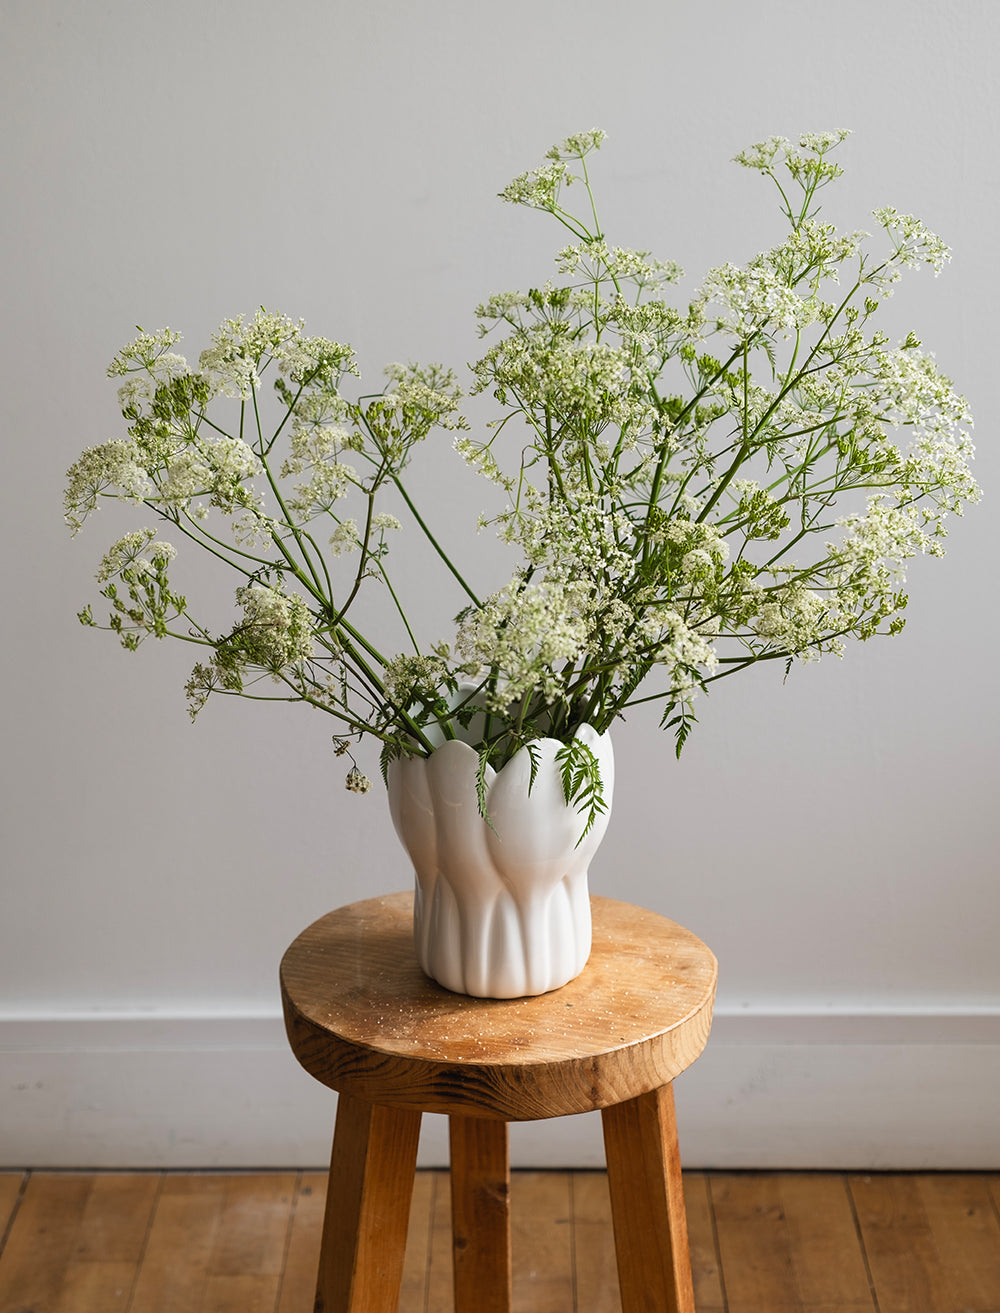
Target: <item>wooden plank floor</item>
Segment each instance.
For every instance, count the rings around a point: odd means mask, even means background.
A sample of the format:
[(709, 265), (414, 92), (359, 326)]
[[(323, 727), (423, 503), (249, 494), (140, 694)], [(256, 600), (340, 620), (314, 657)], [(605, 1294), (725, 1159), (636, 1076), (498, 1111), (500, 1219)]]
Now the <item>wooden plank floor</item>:
[[(326, 1181), (323, 1173), (39, 1173), (0, 1173), (0, 1313), (309, 1313), (312, 1299)], [(684, 1173), (698, 1313), (1000, 1313), (1000, 1174)], [(620, 1313), (606, 1178), (599, 1172), (517, 1172), (512, 1183), (515, 1313)], [(416, 1183), (399, 1313), (451, 1313), (449, 1194), (446, 1172), (422, 1172)]]

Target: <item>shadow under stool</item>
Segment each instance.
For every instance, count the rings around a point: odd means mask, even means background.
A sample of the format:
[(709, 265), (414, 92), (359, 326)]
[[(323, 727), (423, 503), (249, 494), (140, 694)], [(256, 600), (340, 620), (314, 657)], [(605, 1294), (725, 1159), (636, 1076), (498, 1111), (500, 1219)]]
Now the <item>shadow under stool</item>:
[(456, 1313), (511, 1313), (508, 1124), (601, 1110), (623, 1313), (695, 1313), (671, 1081), (700, 1056), (709, 1035), (717, 972), (714, 956), (691, 932), (661, 916), (611, 899), (593, 898), (593, 950), (586, 970), (572, 982), (544, 996), (489, 1001), (451, 993), (422, 975), (412, 944), (412, 894), (394, 894), (346, 906), (318, 920), (293, 942), (282, 961), (281, 982), (287, 1033), (295, 1056), (308, 1073), (339, 1094), (314, 1313), (397, 1313), (422, 1112), (449, 1116), (455, 1301)]

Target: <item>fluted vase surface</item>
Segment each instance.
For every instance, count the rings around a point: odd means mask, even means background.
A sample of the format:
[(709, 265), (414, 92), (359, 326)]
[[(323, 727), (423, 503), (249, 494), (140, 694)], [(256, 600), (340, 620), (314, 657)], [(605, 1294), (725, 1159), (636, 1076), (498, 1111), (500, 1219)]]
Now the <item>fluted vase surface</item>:
[(423, 972), (450, 990), (479, 997), (508, 998), (545, 993), (566, 983), (584, 970), (592, 944), (587, 870), (608, 825), (615, 767), (610, 739), (584, 724), (576, 734), (597, 757), (607, 807), (585, 834), (587, 815), (566, 803), (556, 755), (563, 745), (550, 737), (533, 742), (534, 780), (531, 755), (523, 747), (498, 772), (486, 766), (486, 820), (480, 812), (477, 789), (479, 758), (475, 749), (458, 739), (444, 742), (429, 756), (394, 760), (389, 769), (389, 806), (395, 829), (415, 868), (414, 934), (417, 957)]

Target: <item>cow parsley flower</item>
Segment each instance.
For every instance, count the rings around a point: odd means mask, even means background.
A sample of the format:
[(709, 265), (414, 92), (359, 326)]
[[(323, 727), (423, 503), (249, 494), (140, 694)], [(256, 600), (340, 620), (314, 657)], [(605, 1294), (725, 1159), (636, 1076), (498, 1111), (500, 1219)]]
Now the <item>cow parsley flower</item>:
[(357, 521), (353, 518), (348, 518), (338, 523), (328, 540), (334, 556), (339, 556), (357, 550), (361, 545), (361, 540), (359, 535)]
[(360, 794), (365, 794), (369, 792), (371, 788), (371, 780), (358, 770), (357, 767), (352, 767), (348, 772), (346, 777), (345, 784), (348, 791)]
[(200, 354), (199, 367), (224, 395), (247, 400), (261, 384), (259, 369), (272, 360), (286, 358), (290, 347), (301, 350), (300, 336), (303, 325), (281, 314), (272, 314), (261, 308), (249, 322), (241, 315), (224, 322), (212, 337), (212, 345)]
[(66, 522), (75, 533), (79, 531), (89, 514), (97, 508), (101, 496), (106, 495), (135, 504), (139, 503), (153, 490), (153, 484), (142, 460), (142, 455), (135, 443), (119, 440), (113, 440), (99, 446), (86, 449), (68, 472), (64, 502)]
[(124, 376), (136, 372), (142, 372), (153, 378), (168, 378), (186, 369), (186, 362), (183, 357), (171, 352), (170, 348), (181, 339), (181, 333), (165, 328), (151, 334), (140, 329), (137, 336), (117, 353), (107, 369), (108, 377)]
[(276, 675), (290, 665), (311, 658), (314, 650), (312, 614), (304, 598), (297, 593), (287, 594), (259, 583), (236, 589), (236, 599), (243, 611), (243, 619), (227, 640), (233, 653), (246, 663), (264, 667)]
[(892, 239), (896, 257), (901, 264), (907, 267), (917, 268), (922, 263), (929, 263), (937, 276), (951, 259), (950, 248), (914, 216), (900, 213), (892, 207), (884, 207), (873, 211), (874, 217)]
[(130, 568), (138, 575), (151, 570), (156, 561), (168, 562), (176, 557), (176, 550), (170, 543), (156, 539), (156, 530), (146, 528), (141, 530), (128, 533), (116, 541), (102, 559), (96, 575), (98, 582), (105, 582)]

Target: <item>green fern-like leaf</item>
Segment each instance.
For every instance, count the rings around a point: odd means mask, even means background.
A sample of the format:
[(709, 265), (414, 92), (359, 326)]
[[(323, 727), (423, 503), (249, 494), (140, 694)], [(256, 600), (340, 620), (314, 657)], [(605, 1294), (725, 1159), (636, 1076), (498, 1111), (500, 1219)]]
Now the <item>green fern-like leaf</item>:
[(678, 760), (693, 726), (697, 721), (696, 717), (692, 714), (689, 708), (683, 707), (678, 714), (668, 719), (669, 712), (675, 708), (677, 703), (672, 703), (667, 709), (661, 722), (661, 729), (675, 728), (675, 754)]
[(577, 847), (593, 827), (599, 817), (607, 811), (607, 805), (603, 795), (603, 784), (598, 760), (592, 749), (579, 738), (573, 738), (557, 751), (555, 758), (560, 774), (565, 802), (586, 817), (585, 826), (577, 842)]
[(391, 761), (399, 759), (404, 755), (401, 746), (397, 743), (389, 742), (385, 742), (382, 747), (379, 760), (381, 772), (384, 784), (388, 789), (388, 769)]
[(529, 758), (530, 766), (528, 790), (529, 796), (536, 781), (538, 771), (540, 762), (540, 756), (537, 744), (529, 743), (524, 745)]
[(478, 809), (481, 816), (495, 835), (497, 832), (488, 813), (487, 804), (488, 788), (487, 769), (492, 751), (491, 746), (485, 746), (479, 750), (476, 782)]

